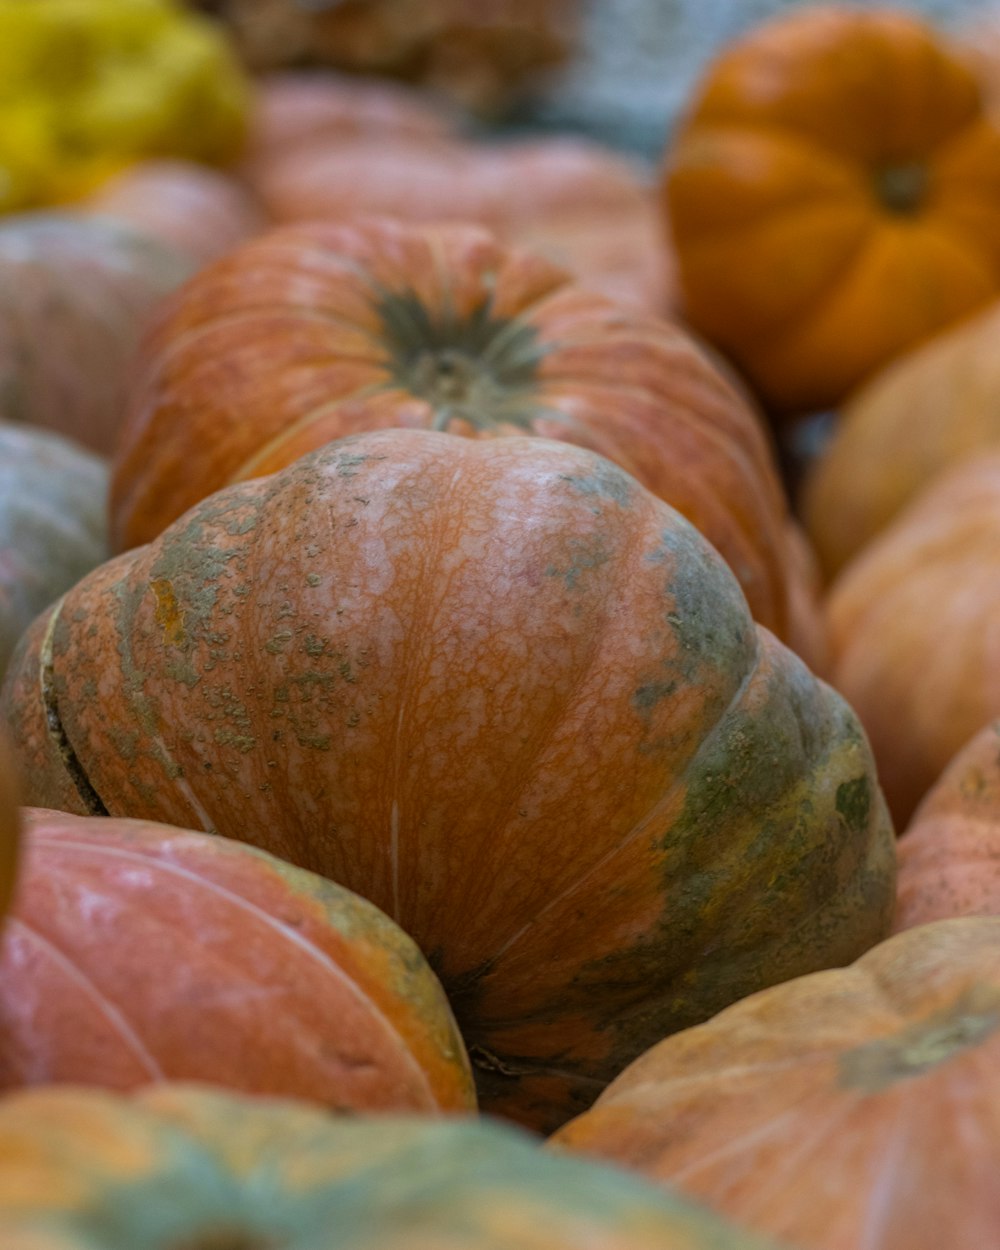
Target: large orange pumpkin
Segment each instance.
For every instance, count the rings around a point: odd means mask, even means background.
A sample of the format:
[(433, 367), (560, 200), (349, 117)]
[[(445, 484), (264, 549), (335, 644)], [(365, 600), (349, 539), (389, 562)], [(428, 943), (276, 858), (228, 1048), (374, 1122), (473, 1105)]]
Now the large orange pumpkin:
[(202, 501), (155, 541), (96, 570), (30, 629), (8, 674), (2, 713), (14, 729), (30, 801), (72, 810), (143, 816), (251, 841), (369, 897), (414, 937), (444, 982), (472, 1055), (487, 1107), (549, 1126), (582, 1106), (643, 1047), (761, 985), (854, 957), (887, 931), (893, 901), (894, 845), (866, 743), (851, 711), (768, 632), (755, 628), (730, 570), (692, 526), (608, 460), (573, 445), (524, 436), (482, 441), (432, 431), (391, 429), (336, 441), (271, 477), (239, 484)]
[(766, 1244), (691, 1203), (590, 1161), (547, 1157), (528, 1136), (485, 1121), (334, 1117), (296, 1102), (247, 1098), (188, 1085), (158, 1085), (128, 1098), (98, 1090), (49, 1088), (8, 1095), (0, 1105), (0, 1242), (6, 1250), (335, 1250), (677, 1250), (766, 1250)]
[(857, 711), (871, 739), (883, 788), (899, 828), (904, 826), (921, 798), (955, 754), (979, 729), (1000, 715), (1000, 655), (997, 627), (1000, 611), (1000, 451), (958, 467), (940, 479), (850, 564), (830, 589), (828, 612), (832, 657), (831, 680)]
[(1000, 915), (1000, 721), (985, 727), (959, 752), (921, 804), (910, 826), (898, 843), (899, 871), (895, 928), (901, 930), (940, 919), (970, 915)]
[(340, 1110), (457, 1111), (475, 1106), (468, 1061), (440, 986), (412, 942), (372, 905), (330, 882), (245, 845), (161, 825), (25, 809), (25, 864), (0, 953), (0, 1088), (67, 1081), (126, 1090), (154, 1080), (197, 1080), (250, 1092), (302, 1097)]
[(1000, 303), (992, 302), (985, 311), (895, 362), (847, 400), (833, 434), (804, 484), (803, 513), (820, 560), (829, 574), (837, 573), (929, 486), (935, 477), (964, 460), (1000, 446)]
[(824, 5), (805, 8), (761, 26), (727, 49), (710, 69), (667, 155), (664, 189), (675, 241), (685, 313), (693, 326), (731, 355), (775, 412), (821, 409), (835, 404), (889, 359), (1000, 295), (1000, 132), (985, 116), (976, 79), (953, 48), (935, 30), (903, 12)]
[(666, 1040), (635, 1063), (610, 1086), (593, 1110), (562, 1130), (556, 1144), (626, 1166), (699, 1198), (721, 1212), (805, 1250), (982, 1250), (995, 1244), (1000, 1223), (1000, 1123), (997, 1082), (1000, 1066), (1000, 918), (947, 920), (898, 934), (847, 968), (821, 972), (757, 994), (728, 1009), (706, 1024)]
[(368, 224), (302, 226), (268, 234), (203, 272), (168, 306), (138, 365), (112, 483), (113, 542), (120, 548), (150, 540), (194, 502), (229, 483), (273, 471), (334, 438), (381, 427), (433, 427), (480, 439), (525, 432), (578, 443), (607, 455), (694, 521), (734, 568), (757, 620), (788, 638), (790, 580), (784, 502), (767, 439), (743, 398), (681, 331), (582, 289), (542, 258), (506, 247), (473, 227), (415, 227), (382, 221)]

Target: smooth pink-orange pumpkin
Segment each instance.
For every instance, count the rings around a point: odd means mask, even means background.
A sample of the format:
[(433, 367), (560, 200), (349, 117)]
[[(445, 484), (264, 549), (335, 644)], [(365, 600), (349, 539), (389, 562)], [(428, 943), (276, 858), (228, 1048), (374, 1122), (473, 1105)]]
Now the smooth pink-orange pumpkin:
[(959, 752), (924, 799), (897, 846), (899, 869), (895, 929), (901, 930), (940, 919), (970, 915), (1000, 915), (1000, 721), (985, 727)]
[(413, 943), (374, 906), (330, 882), (241, 843), (154, 823), (25, 809), (24, 865), (0, 953), (0, 1088), (59, 1082), (128, 1090), (156, 1080), (198, 1080), (246, 1092), (304, 1098), (340, 1110), (437, 1112), (467, 1110), (475, 1106), (468, 1060), (442, 990)]
[(232, 482), (272, 472), (329, 440), (368, 430), (398, 426), (441, 429), (479, 440), (525, 432), (576, 443), (607, 455), (694, 522), (728, 559), (758, 620), (795, 644), (790, 599), (797, 572), (788, 555), (787, 511), (767, 438), (745, 398), (680, 329), (587, 291), (542, 257), (510, 248), (473, 226), (417, 227), (383, 220), (349, 225), (317, 224), (274, 231), (197, 275), (165, 309), (136, 369), (112, 483), (113, 543), (122, 548), (150, 540), (194, 502)]
[(10, 759), (10, 747), (5, 736), (0, 734), (0, 919), (5, 914), (13, 892), (18, 864), (21, 833), (21, 823), (18, 809), (19, 789)]
[(737, 583), (718, 554), (682, 517), (608, 460), (576, 445), (526, 436), (478, 440), (427, 430), (385, 429), (330, 443), (272, 476), (237, 484), (200, 502), (152, 543), (119, 556), (79, 584), (26, 635), (3, 690), (1, 715), (14, 729), (31, 801), (74, 810), (139, 815), (250, 840), (369, 897), (418, 942), (447, 988), (490, 1109), (549, 1126), (585, 1104), (643, 1047), (760, 985), (853, 957), (887, 931), (893, 899), (894, 843), (866, 744), (851, 710), (768, 632), (754, 626)]
[(1000, 1221), (1000, 1095), (1000, 920), (995, 917), (943, 920), (895, 935), (846, 968), (820, 972), (751, 996), (702, 1025), (660, 1043), (624, 1072), (591, 1110), (561, 1130), (555, 1145), (630, 1168), (700, 1200), (743, 1224), (805, 1250), (981, 1250), (995, 1243)]

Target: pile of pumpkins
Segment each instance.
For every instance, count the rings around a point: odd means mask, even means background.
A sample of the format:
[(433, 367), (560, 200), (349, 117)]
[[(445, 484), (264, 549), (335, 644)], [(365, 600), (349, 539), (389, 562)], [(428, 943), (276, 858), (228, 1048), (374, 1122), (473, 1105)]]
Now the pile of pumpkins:
[(1000, 133), (988, 60), (903, 12), (807, 6), (751, 31), (712, 64), (654, 173), (582, 139), (554, 136), (515, 142), (466, 137), (453, 110), (411, 88), (314, 72), (221, 81), (227, 118), (244, 90), (247, 110), (213, 166), (147, 134), (89, 165), (73, 196), (0, 220), (0, 1240), (10, 1250), (987, 1250), (1000, 1233), (1000, 594), (989, 580), (1000, 522)]

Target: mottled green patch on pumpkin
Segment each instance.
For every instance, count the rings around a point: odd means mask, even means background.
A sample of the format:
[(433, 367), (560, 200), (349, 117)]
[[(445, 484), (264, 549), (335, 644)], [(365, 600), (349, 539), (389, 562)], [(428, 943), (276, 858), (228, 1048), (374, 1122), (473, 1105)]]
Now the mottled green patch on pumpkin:
[(593, 468), (589, 473), (569, 475), (565, 474), (559, 475), (559, 479), (569, 484), (578, 492), (595, 500), (607, 499), (624, 508), (631, 506), (637, 483), (623, 470), (611, 462), (595, 455)]
[(862, 775), (839, 785), (836, 794), (836, 810), (843, 818), (849, 830), (857, 832), (864, 830), (867, 826), (872, 804), (872, 784), (867, 776)]
[(843, 1054), (838, 1061), (838, 1085), (873, 1096), (882, 1092), (900, 1080), (917, 1078), (947, 1062), (963, 1052), (979, 1046), (1000, 1029), (1000, 988), (990, 984), (980, 984), (966, 989), (953, 1005), (937, 1012), (894, 1035), (876, 1039)]
[(550, 565), (545, 569), (546, 576), (553, 578), (561, 578), (567, 589), (574, 590), (578, 588), (584, 575), (601, 569), (613, 558), (601, 535), (585, 539), (572, 538), (568, 543), (564, 563)]

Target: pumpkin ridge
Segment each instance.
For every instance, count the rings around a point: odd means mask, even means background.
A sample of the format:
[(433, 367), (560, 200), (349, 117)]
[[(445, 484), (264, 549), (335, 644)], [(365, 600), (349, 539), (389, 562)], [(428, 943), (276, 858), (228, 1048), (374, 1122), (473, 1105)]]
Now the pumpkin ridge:
[(90, 780), (71, 742), (59, 711), (59, 701), (56, 683), (54, 658), (52, 652), (54, 634), (65, 599), (64, 594), (51, 611), (39, 655), (39, 690), (47, 733), (63, 765), (66, 775), (74, 788), (86, 814), (96, 816), (108, 816), (109, 812)]
[(272, 916), (254, 903), (215, 881), (197, 874), (187, 867), (162, 858), (149, 856), (100, 843), (81, 843), (59, 838), (51, 840), (61, 849), (78, 850), (85, 854), (137, 862), (153, 872), (160, 868), (165, 874), (183, 878), (227, 900), (237, 909), (251, 914), (267, 927), (280, 933), (282, 937), (329, 971), (335, 980), (343, 984), (355, 998), (363, 1000), (373, 1017), (379, 1020), (386, 1032), (397, 1038), (410, 1066), (417, 1074), (425, 1087), (430, 1104), (436, 1106), (437, 1102), (427, 1074), (416, 1060), (407, 1042), (378, 1005), (362, 987), (321, 950), (276, 916)]
[(66, 976), (68, 980), (76, 984), (90, 1001), (94, 1003), (117, 1035), (122, 1039), (126, 1047), (145, 1068), (151, 1080), (160, 1081), (166, 1079), (165, 1074), (153, 1055), (133, 1029), (119, 1007), (109, 999), (86, 973), (63, 951), (48, 938), (16, 914), (7, 917), (6, 923), (23, 931)]

